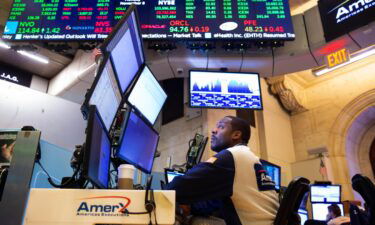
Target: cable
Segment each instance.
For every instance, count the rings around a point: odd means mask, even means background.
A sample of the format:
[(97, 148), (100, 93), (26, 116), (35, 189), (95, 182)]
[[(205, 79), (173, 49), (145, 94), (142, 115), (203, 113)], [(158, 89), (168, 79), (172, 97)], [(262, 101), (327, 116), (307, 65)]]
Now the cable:
[(58, 188), (62, 188), (71, 183), (74, 179), (77, 174), (78, 174), (79, 168), (75, 170), (72, 176), (73, 177), (71, 177), (64, 183), (63, 183), (60, 185), (54, 183), (51, 177), (47, 171), (40, 162), (38, 159), (37, 163), (42, 169), (46, 174), (48, 177), (47, 179), (48, 181), (53, 187)]

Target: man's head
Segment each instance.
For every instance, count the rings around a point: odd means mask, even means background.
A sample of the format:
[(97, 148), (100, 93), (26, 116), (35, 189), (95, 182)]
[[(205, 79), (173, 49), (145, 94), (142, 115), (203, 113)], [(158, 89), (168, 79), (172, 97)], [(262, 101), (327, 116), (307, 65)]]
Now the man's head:
[(329, 206), (328, 207), (328, 213), (330, 214), (331, 218), (335, 218), (341, 216), (341, 211), (338, 205), (337, 204), (333, 204)]
[(227, 148), (232, 147), (238, 144), (247, 144), (250, 138), (250, 127), (248, 123), (244, 120), (237, 117), (230, 116), (226, 116), (217, 123), (215, 128), (211, 131), (211, 149), (216, 152), (220, 151)]

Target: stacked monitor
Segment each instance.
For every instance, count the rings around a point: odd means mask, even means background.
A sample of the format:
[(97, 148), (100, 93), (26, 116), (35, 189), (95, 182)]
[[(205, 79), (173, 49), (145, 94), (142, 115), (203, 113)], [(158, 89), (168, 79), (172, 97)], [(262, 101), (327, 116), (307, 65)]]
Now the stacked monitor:
[(128, 98), (128, 102), (143, 114), (146, 119), (152, 124), (154, 124), (161, 109), (166, 100), (167, 96), (165, 92), (159, 84), (157, 80), (154, 76), (149, 68), (145, 66), (142, 71), (139, 77), (131, 91)]
[(133, 165), (142, 171), (146, 173), (151, 173), (152, 168), (155, 154), (157, 147), (159, 136), (157, 132), (146, 122), (137, 114), (133, 111), (131, 111), (123, 133), (122, 141), (118, 150), (117, 155), (119, 158)]
[(108, 188), (109, 173), (110, 169), (111, 146), (111, 142), (106, 129), (105, 124), (100, 115), (95, 105), (89, 106), (89, 115), (88, 122), (86, 139), (84, 151), (84, 155), (83, 172), (84, 176), (89, 180), (96, 186), (100, 188)]
[(119, 85), (117, 77), (114, 73), (112, 64), (108, 59), (108, 57), (105, 57), (104, 62), (100, 66), (96, 77), (84, 104), (85, 108), (89, 105), (96, 105), (99, 113), (103, 120), (107, 131), (109, 131), (118, 109), (122, 100), (122, 96)]
[(275, 186), (276, 190), (280, 190), (281, 180), (281, 167), (277, 165), (271, 163), (265, 160), (263, 160), (261, 159), (260, 161), (264, 170), (266, 170), (268, 176), (270, 176), (275, 183)]
[(326, 221), (326, 217), (328, 213), (328, 207), (333, 204), (335, 204), (339, 206), (341, 213), (341, 215), (344, 215), (343, 204), (341, 203), (313, 203), (312, 206), (312, 211), (313, 219), (316, 220), (322, 221)]
[(114, 30), (104, 42), (101, 47), (103, 51), (109, 53), (111, 61), (115, 69), (114, 70), (116, 74), (119, 79), (120, 86), (123, 94), (127, 91), (130, 86), (132, 82), (136, 77), (145, 61), (143, 50), (143, 46), (138, 24), (136, 8), (130, 7), (124, 17), (119, 21)]
[(328, 213), (328, 206), (332, 205), (333, 204), (337, 204), (340, 208), (343, 216), (344, 215), (343, 210), (343, 208), (341, 202), (341, 186), (339, 185), (329, 185), (317, 184), (315, 185), (311, 185), (310, 188), (310, 200), (312, 204), (312, 211), (313, 219), (316, 220), (326, 221), (326, 216)]
[(262, 109), (262, 101), (259, 74), (255, 73), (237, 73), (205, 71), (190, 71), (190, 100), (189, 102), (191, 107), (206, 108), (217, 108), (240, 109), (251, 109), (258, 110)]
[(113, 126), (118, 110), (126, 101), (130, 104), (128, 116), (123, 133), (122, 141), (116, 156), (137, 167), (147, 173), (151, 172), (159, 137), (158, 133), (152, 127), (166, 99), (166, 95), (154, 76), (145, 64), (141, 36), (139, 30), (135, 6), (131, 6), (106, 40), (101, 47), (103, 54), (103, 59), (100, 64), (94, 82), (87, 95), (81, 111), (88, 120), (86, 146), (84, 153), (83, 168), (83, 175), (98, 188), (108, 188), (109, 168), (112, 148), (110, 134), (113, 130)]
[(339, 185), (312, 185), (310, 189), (311, 189), (310, 194), (311, 192), (311, 202), (321, 202), (325, 203), (330, 202), (337, 203), (341, 201), (341, 195), (340, 197), (341, 190), (341, 186)]

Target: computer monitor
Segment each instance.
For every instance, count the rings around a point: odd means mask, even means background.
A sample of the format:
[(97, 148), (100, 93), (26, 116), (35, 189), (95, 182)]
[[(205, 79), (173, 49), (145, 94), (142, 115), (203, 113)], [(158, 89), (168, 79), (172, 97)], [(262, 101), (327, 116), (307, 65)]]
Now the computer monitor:
[(217, 108), (240, 109), (248, 109), (259, 110), (263, 108), (262, 104), (260, 80), (259, 79), (259, 74), (255, 73), (240, 73), (224, 72), (202, 71), (190, 71), (190, 102), (189, 100), (190, 107), (207, 108)]
[(104, 123), (99, 114), (96, 106), (93, 105), (89, 107), (89, 117), (88, 121), (86, 139), (84, 151), (83, 171), (83, 175), (94, 184), (97, 188), (108, 188), (108, 184), (110, 167), (111, 146), (111, 142), (107, 132), (106, 131)]
[(280, 189), (281, 181), (281, 170), (280, 166), (273, 164), (265, 160), (261, 159), (260, 160), (260, 161), (264, 169), (265, 170), (266, 170), (268, 176), (270, 176), (275, 183), (275, 187), (278, 191)]
[(146, 173), (151, 173), (154, 160), (155, 153), (157, 148), (159, 137), (158, 133), (147, 123), (138, 115), (132, 110), (129, 114), (126, 125), (124, 129), (122, 140), (117, 152), (117, 157), (133, 165), (137, 168)]
[(328, 202), (332, 203), (334, 202), (338, 203), (341, 202), (341, 186), (339, 185), (322, 185), (318, 184), (320, 185), (311, 185), (310, 188), (310, 192), (311, 202)]
[(142, 71), (140, 75), (132, 89), (128, 98), (128, 102), (138, 110), (139, 110), (142, 115), (152, 124), (154, 124), (161, 109), (166, 100), (167, 96), (163, 89), (160, 85), (148, 66), (144, 66)]
[(138, 15), (134, 4), (128, 8), (125, 14), (122, 18), (117, 24), (114, 29), (109, 36), (104, 42), (101, 48), (106, 52), (110, 54), (110, 57), (114, 67), (114, 70), (118, 77), (122, 93), (125, 93), (138, 73), (141, 67), (144, 63), (145, 59), (143, 51), (143, 44), (139, 28)]
[(307, 210), (303, 209), (299, 208), (301, 209), (298, 209), (298, 213), (300, 217), (301, 221), (301, 223), (299, 224), (303, 225), (304, 225), (304, 224), (308, 219), (308, 214)]
[(312, 203), (312, 216), (314, 220), (315, 220), (325, 221), (328, 213), (328, 206), (335, 204), (339, 206), (341, 213), (341, 215), (344, 215), (343, 204), (339, 203)]
[(184, 173), (180, 172), (170, 169), (165, 169), (165, 180), (168, 185), (171, 181), (172, 182), (175, 177), (184, 175)]
[(99, 67), (98, 72), (91, 88), (83, 105), (83, 110), (87, 115), (87, 110), (90, 105), (96, 105), (98, 111), (100, 115), (103, 120), (106, 130), (109, 132), (117, 111), (119, 107), (122, 100), (121, 92), (118, 81), (114, 73), (112, 65), (108, 57), (104, 57), (104, 59)]

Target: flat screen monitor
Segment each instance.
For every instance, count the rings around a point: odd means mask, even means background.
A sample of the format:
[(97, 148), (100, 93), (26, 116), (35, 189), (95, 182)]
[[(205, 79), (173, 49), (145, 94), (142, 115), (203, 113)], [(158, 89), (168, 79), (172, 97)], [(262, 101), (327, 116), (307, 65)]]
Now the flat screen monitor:
[(142, 71), (139, 77), (131, 91), (127, 101), (138, 110), (139, 110), (144, 117), (152, 124), (154, 124), (161, 109), (166, 100), (167, 96), (163, 89), (160, 85), (155, 77), (148, 67), (149, 66), (145, 66)]
[(136, 10), (134, 6), (131, 6), (126, 12), (126, 13), (116, 26), (114, 30), (104, 42), (102, 48), (104, 51), (109, 53), (112, 62), (114, 67), (114, 70), (118, 77), (122, 93), (126, 92), (138, 73), (141, 67), (144, 62), (143, 47), (141, 36), (138, 25)]
[(280, 189), (281, 181), (281, 170), (280, 166), (273, 164), (265, 160), (263, 160), (261, 159), (260, 161), (264, 170), (266, 170), (268, 176), (270, 176), (275, 183), (275, 187), (278, 191)]
[(299, 224), (304, 225), (305, 223), (308, 219), (308, 214), (307, 210), (303, 209), (299, 209), (298, 211), (299, 217), (300, 215), (301, 223)]
[(115, 74), (111, 63), (107, 56), (105, 57), (99, 68), (98, 72), (84, 104), (84, 107), (88, 108), (88, 105), (96, 105), (98, 111), (100, 115), (103, 120), (106, 130), (109, 131), (118, 109), (122, 100), (121, 92), (118, 81)]
[(335, 204), (339, 206), (341, 213), (341, 215), (344, 215), (343, 204), (339, 203), (312, 203), (312, 216), (314, 220), (326, 221), (326, 217), (328, 213), (328, 206)]
[(169, 169), (165, 169), (165, 180), (167, 184), (168, 184), (173, 181), (173, 180), (175, 177), (184, 175), (184, 173)]
[(311, 184), (310, 189), (311, 202), (328, 202), (332, 203), (334, 202), (338, 203), (341, 202), (341, 186), (339, 185), (312, 185)]
[(151, 173), (154, 160), (155, 153), (157, 148), (159, 137), (158, 133), (147, 123), (138, 115), (135, 112), (131, 111), (128, 118), (126, 125), (124, 129), (122, 140), (117, 152), (117, 156), (121, 159), (133, 165), (137, 168), (146, 173)]
[(319, 10), (324, 32), (324, 35), (327, 42), (332, 40), (340, 36), (350, 32), (360, 27), (375, 21), (375, 5), (373, 1), (368, 1), (348, 0), (344, 1), (340, 0), (319, 0), (318, 3)]
[(110, 166), (111, 146), (111, 142), (106, 130), (104, 123), (99, 114), (95, 106), (89, 106), (89, 115), (86, 138), (84, 153), (83, 171), (84, 176), (92, 182), (96, 187), (101, 188), (108, 188)]
[(259, 74), (255, 73), (239, 73), (219, 72), (197, 71), (190, 71), (190, 107), (207, 108), (252, 109), (262, 109), (261, 89), (260, 85)]

